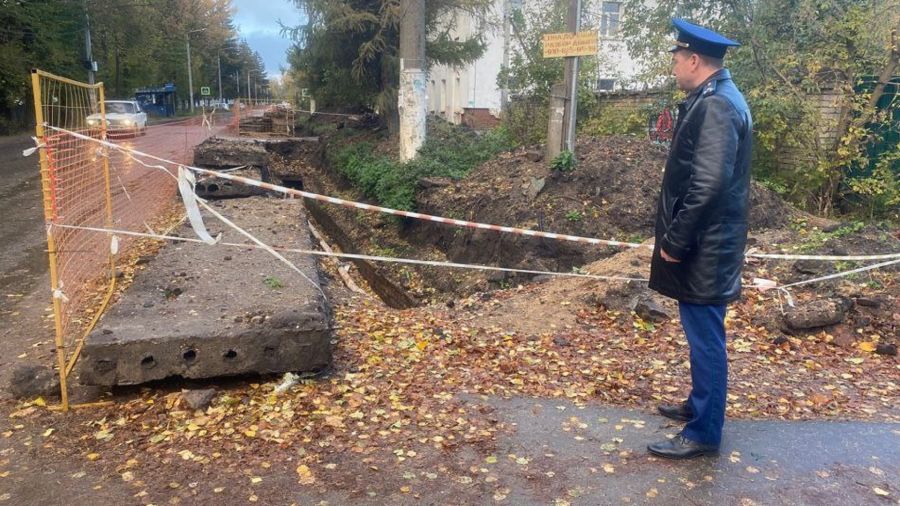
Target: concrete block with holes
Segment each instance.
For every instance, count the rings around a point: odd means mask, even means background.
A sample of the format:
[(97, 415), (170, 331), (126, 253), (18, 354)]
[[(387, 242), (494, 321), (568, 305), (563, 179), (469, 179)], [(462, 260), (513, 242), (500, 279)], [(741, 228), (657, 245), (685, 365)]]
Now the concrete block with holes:
[[(204, 211), (204, 221), (212, 236), (222, 234), (221, 241), (249, 245), (242, 247), (169, 241), (156, 255), (136, 267), (133, 281), (86, 339), (78, 366), (81, 383), (97, 385), (131, 385), (172, 377), (194, 378), (320, 370), (329, 366), (331, 359), (330, 307), (319, 287), (320, 278), (316, 259), (306, 254), (282, 252), (304, 274), (306, 279), (266, 251), (252, 248), (247, 238)], [(213, 208), (268, 245), (288, 249), (312, 249), (305, 211), (300, 200), (255, 197), (212, 202)], [(174, 235), (196, 237), (189, 225), (183, 225)]]

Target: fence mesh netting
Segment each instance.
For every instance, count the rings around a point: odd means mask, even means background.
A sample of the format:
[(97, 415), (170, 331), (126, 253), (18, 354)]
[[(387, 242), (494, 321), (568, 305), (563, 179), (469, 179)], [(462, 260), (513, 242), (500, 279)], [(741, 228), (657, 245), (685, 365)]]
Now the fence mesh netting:
[(148, 127), (138, 108), (131, 114), (107, 113), (106, 107), (119, 111), (127, 105), (105, 102), (103, 84), (86, 84), (36, 70), (32, 75), (38, 144), (44, 147), (40, 150), (43, 202), (47, 227), (58, 365), (62, 382), (63, 407), (68, 408), (65, 379), (74, 367), (85, 336), (93, 327), (113, 293), (116, 280), (116, 260), (134, 251), (135, 239), (87, 229), (110, 229), (160, 233), (172, 222), (177, 186), (177, 167), (134, 156), (101, 144), (92, 139), (106, 139), (130, 148), (180, 163), (192, 162), (192, 147), (216, 131), (207, 116)]

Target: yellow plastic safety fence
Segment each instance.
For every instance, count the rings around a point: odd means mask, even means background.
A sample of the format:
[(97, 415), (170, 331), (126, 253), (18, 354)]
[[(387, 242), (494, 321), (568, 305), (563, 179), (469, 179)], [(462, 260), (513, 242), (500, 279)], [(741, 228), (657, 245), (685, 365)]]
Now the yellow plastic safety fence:
[[(32, 73), (32, 85), (35, 104), (36, 134), (40, 148), (40, 165), (44, 213), (46, 222), (53, 309), (55, 322), (55, 342), (63, 410), (69, 408), (67, 380), (80, 352), (84, 335), (92, 329), (113, 293), (115, 281), (115, 268), (107, 237), (105, 247), (87, 234), (52, 226), (59, 223), (74, 223), (108, 227), (112, 225), (109, 160), (99, 155), (95, 144), (49, 130), (46, 125), (102, 137), (106, 135), (103, 84), (89, 85), (34, 69)], [(93, 290), (86, 289), (89, 282), (94, 284)]]
[(90, 232), (76, 227), (149, 231), (169, 209), (176, 194), (176, 179), (172, 173), (144, 166), (117, 150), (110, 150), (93, 141), (75, 136), (71, 132), (106, 140), (109, 129), (115, 129), (115, 142), (135, 143), (148, 141), (136, 127), (128, 138), (119, 140), (126, 131), (123, 119), (106, 115), (103, 84), (87, 84), (34, 69), (32, 77), (44, 212), (46, 224), (58, 373), (60, 377), (62, 409), (69, 410), (68, 381), (76, 364), (86, 336), (95, 326), (112, 297), (116, 287), (116, 262), (134, 242), (133, 238)]

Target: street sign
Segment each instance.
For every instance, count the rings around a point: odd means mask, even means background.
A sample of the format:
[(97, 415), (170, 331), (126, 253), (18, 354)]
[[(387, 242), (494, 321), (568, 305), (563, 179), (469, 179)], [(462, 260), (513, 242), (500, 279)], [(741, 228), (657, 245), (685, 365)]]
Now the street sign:
[(570, 57), (579, 56), (593, 56), (598, 54), (598, 32), (594, 31), (586, 31), (588, 32), (566, 33), (556, 33), (546, 34), (542, 35), (543, 55), (546, 58)]
[(211, 94), (211, 92), (210, 87), (206, 86), (204, 86), (200, 88), (201, 95), (204, 96), (210, 96)]

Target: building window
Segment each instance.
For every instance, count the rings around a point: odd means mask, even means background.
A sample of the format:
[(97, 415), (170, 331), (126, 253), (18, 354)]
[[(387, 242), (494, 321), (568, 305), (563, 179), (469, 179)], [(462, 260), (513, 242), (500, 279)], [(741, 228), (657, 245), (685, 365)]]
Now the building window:
[(620, 31), (621, 13), (622, 2), (616, 2), (604, 1), (602, 4), (601, 14), (600, 35), (606, 37), (617, 37)]
[(616, 80), (614, 79), (608, 79), (602, 78), (598, 80), (597, 91), (614, 91)]

